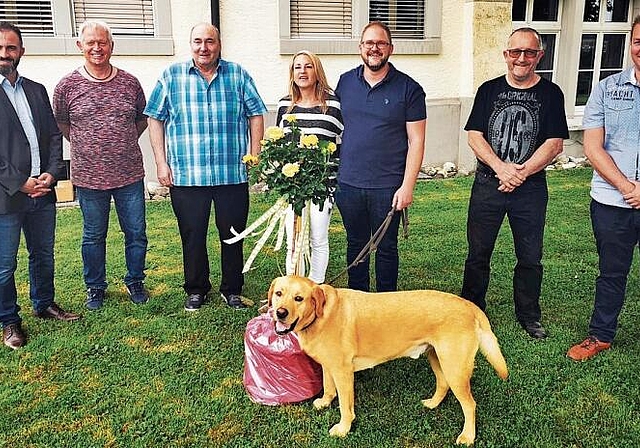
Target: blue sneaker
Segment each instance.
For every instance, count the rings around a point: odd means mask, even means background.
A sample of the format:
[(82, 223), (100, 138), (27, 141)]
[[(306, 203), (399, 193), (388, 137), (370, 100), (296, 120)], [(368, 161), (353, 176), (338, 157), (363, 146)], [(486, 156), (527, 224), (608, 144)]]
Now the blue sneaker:
[(91, 288), (87, 288), (86, 307), (92, 311), (100, 309), (103, 305), (105, 297), (105, 290), (101, 289)]
[(131, 301), (135, 304), (143, 304), (147, 302), (149, 298), (148, 294), (144, 287), (144, 284), (141, 280), (132, 284), (126, 285), (128, 293), (129, 293)]

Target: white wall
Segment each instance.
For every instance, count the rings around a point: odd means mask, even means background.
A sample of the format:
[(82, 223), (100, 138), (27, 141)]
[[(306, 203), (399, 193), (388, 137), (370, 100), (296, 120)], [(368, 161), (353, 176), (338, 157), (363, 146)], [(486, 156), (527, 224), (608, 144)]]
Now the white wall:
[[(280, 97), (286, 93), (290, 55), (279, 55), (278, 5), (276, 0), (268, 0), (248, 2), (240, 0), (222, 1), (221, 16), (221, 29), (223, 44), (223, 57), (233, 60), (247, 68), (254, 78), (266, 104), (275, 105)], [(460, 76), (465, 72), (461, 58), (463, 10), (465, 2), (461, 0), (448, 0), (443, 2), (443, 52), (439, 55), (392, 55), (391, 60), (399, 69), (406, 72), (422, 85), (426, 92), (428, 98), (454, 98), (459, 96)], [(326, 73), (330, 83), (335, 86), (341, 73), (362, 63), (358, 53), (358, 48), (354, 46), (352, 55), (320, 55)]]
[[(392, 55), (391, 60), (397, 67), (417, 80), (425, 89), (429, 106), (430, 124), (427, 137), (426, 160), (438, 163), (449, 160), (454, 162), (458, 157), (459, 124), (451, 121), (467, 119), (454, 111), (463, 91), (465, 97), (472, 95), (473, 54), (468, 53), (469, 43), (468, 4), (463, 0), (443, 0), (442, 51), (440, 55)], [(279, 55), (278, 0), (221, 0), (221, 13), (222, 57), (241, 64), (252, 74), (262, 97), (269, 108), (273, 109), (280, 97), (286, 93), (290, 55)], [(186, 60), (190, 57), (188, 41), (190, 28), (198, 22), (210, 20), (210, 2), (202, 0), (183, 1), (171, 0), (175, 55), (158, 57), (118, 56), (118, 40), (112, 61), (115, 65), (137, 76), (148, 96), (162, 70), (173, 62)], [(81, 65), (84, 61), (79, 51), (77, 56), (30, 56), (28, 47), (19, 69), (20, 73), (44, 84), (50, 94), (61, 77)], [(362, 63), (355, 45), (352, 55), (320, 55), (330, 83), (335, 86), (341, 73)], [(155, 167), (146, 133), (140, 140), (145, 156), (145, 168), (150, 179), (155, 178)], [(266, 125), (274, 124), (267, 120)]]

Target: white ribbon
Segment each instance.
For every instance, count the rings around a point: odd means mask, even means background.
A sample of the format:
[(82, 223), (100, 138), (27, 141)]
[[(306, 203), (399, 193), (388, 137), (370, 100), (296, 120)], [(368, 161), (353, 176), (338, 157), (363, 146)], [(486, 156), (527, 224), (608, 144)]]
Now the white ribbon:
[(276, 203), (241, 233), (238, 233), (232, 226), (230, 232), (236, 236), (223, 241), (228, 244), (233, 244), (251, 235), (253, 231), (266, 221), (273, 215), (286, 208), (288, 204), (285, 198), (281, 196), (276, 202)]
[[(260, 251), (264, 246), (266, 242), (273, 232), (276, 226), (279, 225), (276, 245), (274, 250), (279, 250), (282, 245), (282, 241), (284, 238), (285, 220), (287, 209), (289, 205), (284, 196), (275, 201), (277, 202), (241, 233), (232, 228), (230, 230), (234, 237), (224, 240), (224, 243), (233, 244), (249, 236), (252, 236), (254, 231), (263, 224), (268, 221), (267, 225), (248, 258), (243, 267), (243, 273), (248, 272)], [(254, 234), (260, 234), (260, 230)]]

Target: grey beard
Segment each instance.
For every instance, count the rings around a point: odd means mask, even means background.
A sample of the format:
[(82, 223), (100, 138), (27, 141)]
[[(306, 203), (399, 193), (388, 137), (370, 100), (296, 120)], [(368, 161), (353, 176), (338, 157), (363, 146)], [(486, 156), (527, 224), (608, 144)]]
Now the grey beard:
[(0, 68), (0, 74), (5, 77), (10, 74), (17, 70), (17, 67), (20, 61), (20, 59), (16, 59), (18, 60), (11, 60), (11, 63), (8, 65), (1, 65)]

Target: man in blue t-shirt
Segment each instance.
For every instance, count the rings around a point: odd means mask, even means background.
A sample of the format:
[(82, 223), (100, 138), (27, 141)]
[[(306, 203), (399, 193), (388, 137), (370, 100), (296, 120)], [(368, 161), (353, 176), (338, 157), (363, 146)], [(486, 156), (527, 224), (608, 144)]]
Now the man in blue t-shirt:
[(543, 269), (541, 262), (543, 249), (543, 237), (548, 193), (544, 168), (562, 151), (564, 138), (569, 138), (564, 108), (564, 95), (558, 86), (534, 72), (544, 54), (541, 38), (537, 31), (530, 28), (519, 28), (512, 33), (503, 54), (507, 68), (507, 74), (488, 81), (479, 86), (465, 129), (468, 133), (468, 143), (479, 161), (469, 203), (467, 230), (469, 250), (465, 265), (461, 296), (471, 301), (483, 310), (486, 306), (485, 298), (490, 278), (490, 261), (498, 233), (506, 214), (512, 231), (517, 261), (513, 277), (513, 293), (516, 317), (525, 331), (534, 339), (543, 339), (548, 335), (541, 323), (540, 297)]
[[(401, 211), (412, 203), (415, 184), (423, 158), (427, 116), (424, 90), (417, 82), (395, 68), (388, 60), (393, 51), (391, 32), (382, 22), (370, 22), (363, 30), (359, 47), (363, 64), (341, 75), (335, 93), (340, 97), (344, 124), (336, 200), (347, 235), (347, 264), (352, 263), (385, 219), (392, 207), (396, 211), (385, 235), (378, 246), (375, 259), (376, 271), (376, 290), (380, 292), (397, 290), (398, 262), (397, 235)], [(348, 288), (369, 291), (369, 258), (349, 270)]]

